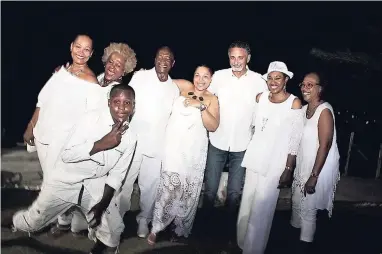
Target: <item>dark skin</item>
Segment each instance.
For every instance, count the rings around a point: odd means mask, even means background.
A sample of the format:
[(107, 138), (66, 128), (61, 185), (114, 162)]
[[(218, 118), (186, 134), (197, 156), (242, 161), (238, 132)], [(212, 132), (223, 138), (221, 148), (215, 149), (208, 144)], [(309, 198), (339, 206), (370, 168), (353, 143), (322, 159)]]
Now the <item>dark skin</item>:
[[(109, 100), (109, 104), (110, 112), (115, 124), (113, 126), (111, 131), (99, 140), (95, 142), (90, 154), (91, 155), (117, 147), (120, 143), (123, 135), (128, 128), (128, 124), (123, 124), (127, 121), (134, 110), (134, 97), (131, 91), (121, 90), (121, 91), (114, 93)], [(106, 184), (105, 184), (104, 188), (104, 192), (102, 198), (99, 203), (93, 206), (88, 213), (94, 215), (92, 219), (89, 223), (90, 228), (96, 228), (101, 223), (101, 219), (103, 214), (106, 210), (110, 203), (114, 195), (115, 189)]]
[(174, 65), (175, 61), (174, 56), (170, 49), (166, 47), (162, 47), (164, 48), (159, 49), (156, 55), (155, 60), (155, 70), (160, 81), (163, 82), (167, 81), (169, 73)]
[[(318, 122), (318, 135), (319, 145), (316, 156), (315, 162), (313, 167), (312, 172), (315, 176), (310, 176), (305, 184), (304, 189), (304, 197), (307, 194), (314, 194), (319, 175), (325, 163), (328, 154), (331, 147), (334, 133), (334, 119), (332, 114), (329, 109), (324, 109), (321, 113)], [(322, 104), (321, 95), (322, 87), (318, 84), (320, 84), (320, 80), (316, 73), (310, 73), (305, 76), (301, 86), (301, 91), (303, 94), (304, 100), (308, 102), (308, 111), (306, 116), (309, 120), (314, 114), (318, 105)]]

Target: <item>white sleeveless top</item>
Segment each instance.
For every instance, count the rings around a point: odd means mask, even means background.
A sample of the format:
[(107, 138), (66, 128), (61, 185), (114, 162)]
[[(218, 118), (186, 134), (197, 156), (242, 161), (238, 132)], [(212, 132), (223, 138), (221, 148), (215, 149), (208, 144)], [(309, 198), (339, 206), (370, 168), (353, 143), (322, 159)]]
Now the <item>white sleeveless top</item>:
[(303, 124), (301, 109), (292, 109), (293, 100), (297, 97), (291, 94), (287, 100), (281, 103), (272, 103), (269, 99), (269, 91), (262, 94), (256, 107), (255, 130), (254, 134), (243, 159), (242, 166), (259, 173), (264, 176), (275, 176), (280, 177), (285, 168), (288, 154), (296, 154), (300, 140)]
[(296, 168), (294, 174), (294, 179), (293, 188), (298, 186), (302, 189), (310, 176), (315, 162), (319, 146), (318, 131), (318, 122), (321, 114), (324, 109), (329, 109), (333, 116), (334, 122), (334, 132), (331, 149), (330, 149), (324, 165), (319, 175), (314, 196), (316, 199), (316, 209), (327, 209), (330, 216), (331, 214), (336, 186), (340, 178), (339, 167), (339, 161), (340, 157), (336, 141), (337, 137), (335, 125), (335, 118), (332, 106), (328, 103), (324, 102), (316, 108), (314, 115), (309, 119), (306, 118), (307, 105), (303, 107), (304, 119), (304, 126), (303, 133), (296, 161)]

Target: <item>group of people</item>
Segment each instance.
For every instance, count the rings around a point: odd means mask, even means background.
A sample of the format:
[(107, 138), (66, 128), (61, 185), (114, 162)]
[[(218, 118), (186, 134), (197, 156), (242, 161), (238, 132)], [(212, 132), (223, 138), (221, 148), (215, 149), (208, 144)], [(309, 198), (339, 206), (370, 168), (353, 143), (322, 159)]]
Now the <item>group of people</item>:
[(252, 54), (246, 42), (233, 42), (228, 49), (230, 68), (213, 72), (209, 66), (201, 65), (196, 68), (192, 82), (182, 79), (171, 79), (169, 74), (176, 60), (170, 47), (161, 47), (156, 53), (154, 69), (135, 71), (129, 84), (122, 83), (122, 77), (135, 69), (137, 62), (135, 52), (125, 43), (112, 43), (105, 49), (102, 59), (106, 72), (96, 77), (87, 64), (93, 52), (92, 38), (79, 34), (71, 45), (72, 63), (57, 70), (41, 90), (35, 111), (24, 134), (24, 139), (29, 148), (36, 148), (43, 172), (43, 184), (39, 196), (27, 210), (17, 212), (13, 217), (14, 229), (30, 232), (37, 231), (58, 220), (51, 232), (56, 234), (70, 229), (74, 235), (87, 228), (89, 238), (96, 242), (90, 253), (116, 252), (124, 229), (123, 217), (130, 208), (134, 183), (137, 179), (140, 191), (140, 212), (137, 217), (138, 228), (137, 235), (154, 245), (158, 234), (171, 224), (176, 235), (188, 237), (191, 232), (204, 182), (203, 208), (207, 217), (212, 215), (222, 172), (228, 160), (227, 209), (227, 228), (230, 240), (235, 241), (244, 253), (264, 253), (270, 231), (280, 189), (292, 185), (292, 227), (301, 228), (300, 240), (308, 244), (314, 240), (316, 213), (318, 209), (327, 209), (331, 215), (335, 190), (339, 177), (339, 158), (333, 109), (322, 97), (327, 83), (320, 74), (313, 72), (306, 75), (300, 85), (303, 98), (308, 103), (305, 107), (297, 97), (287, 92), (286, 83), (294, 76), (283, 62), (276, 61), (271, 63), (266, 74), (261, 75), (247, 68)]

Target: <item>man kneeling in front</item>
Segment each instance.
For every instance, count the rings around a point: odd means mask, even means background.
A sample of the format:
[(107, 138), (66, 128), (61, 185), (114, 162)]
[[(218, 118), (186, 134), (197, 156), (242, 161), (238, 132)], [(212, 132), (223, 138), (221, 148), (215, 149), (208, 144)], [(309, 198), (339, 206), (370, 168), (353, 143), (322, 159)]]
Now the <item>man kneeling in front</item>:
[(28, 232), (35, 232), (52, 223), (57, 217), (73, 205), (77, 205), (86, 216), (90, 232), (89, 237), (96, 242), (90, 253), (95, 254), (108, 252), (117, 252), (121, 234), (125, 228), (119, 212), (119, 208), (113, 193), (120, 188), (125, 177), (136, 146), (136, 136), (127, 128), (130, 118), (134, 111), (135, 99), (135, 93), (133, 88), (125, 84), (118, 84), (111, 89), (108, 106), (85, 114), (69, 135), (60, 157), (54, 168), (55, 172), (48, 178), (44, 180), (44, 187), (37, 198), (28, 210), (18, 211), (13, 217), (13, 225), (15, 229)]

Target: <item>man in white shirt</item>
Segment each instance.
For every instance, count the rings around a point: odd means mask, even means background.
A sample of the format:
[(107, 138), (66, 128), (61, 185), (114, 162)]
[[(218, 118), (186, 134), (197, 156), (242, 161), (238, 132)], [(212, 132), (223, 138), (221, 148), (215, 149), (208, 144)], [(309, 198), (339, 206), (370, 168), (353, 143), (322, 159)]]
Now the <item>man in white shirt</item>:
[(146, 237), (149, 232), (148, 224), (152, 219), (155, 200), (158, 185), (159, 185), (163, 146), (166, 127), (171, 113), (173, 104), (175, 100), (179, 95), (179, 90), (176, 84), (172, 80), (169, 73), (175, 62), (173, 53), (169, 47), (162, 47), (157, 52), (155, 60), (155, 68), (148, 70), (141, 70), (135, 73), (131, 80), (129, 85), (136, 91), (136, 111), (130, 125), (131, 130), (137, 133), (137, 147), (132, 164), (121, 191), (118, 196), (122, 218), (130, 208), (133, 185), (138, 175), (138, 182), (140, 190), (140, 206), (141, 212), (137, 215), (138, 229), (137, 235), (142, 238)]
[(44, 187), (37, 198), (28, 210), (18, 211), (13, 217), (13, 225), (15, 229), (28, 232), (35, 232), (48, 225), (73, 205), (77, 205), (86, 215), (93, 238), (97, 242), (90, 253), (102, 253), (107, 247), (116, 248), (119, 244), (120, 236), (124, 229), (124, 224), (119, 212), (119, 208), (113, 193), (120, 188), (127, 172), (127, 167), (131, 162), (136, 144), (136, 136), (128, 128), (128, 120), (133, 112), (135, 103), (134, 89), (127, 85), (120, 84), (113, 87), (110, 93), (109, 108), (104, 107), (85, 114), (72, 130), (67, 139), (54, 168), (56, 174), (49, 174), (45, 180)]
[[(231, 68), (217, 71), (213, 76), (209, 90), (217, 96), (218, 96), (220, 109), (220, 124), (217, 130), (209, 133), (210, 142), (209, 147), (205, 175), (205, 188), (203, 205), (206, 211), (210, 214), (215, 202), (216, 197), (222, 172), (228, 159), (229, 173), (227, 191), (227, 201), (230, 223), (230, 232), (235, 230), (236, 218), (235, 213), (240, 201), (240, 196), (245, 170), (241, 165), (243, 157), (252, 135), (252, 122), (254, 114), (256, 99), (257, 94), (266, 90), (267, 86), (261, 75), (248, 69), (247, 65), (251, 57), (249, 44), (242, 42), (235, 42), (230, 45), (228, 52), (229, 60)], [(232, 240), (236, 235), (232, 232)]]

